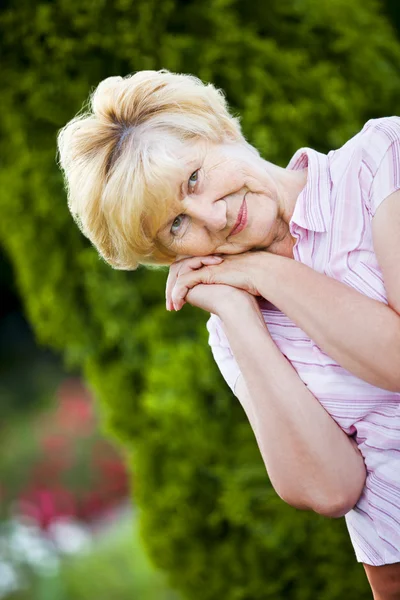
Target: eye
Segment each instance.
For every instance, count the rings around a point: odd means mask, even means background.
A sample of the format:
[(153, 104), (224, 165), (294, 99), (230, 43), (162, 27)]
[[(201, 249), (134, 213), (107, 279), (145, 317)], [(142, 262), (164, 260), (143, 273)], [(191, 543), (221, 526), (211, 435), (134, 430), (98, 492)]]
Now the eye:
[(174, 220), (171, 226), (171, 228), (170, 230), (173, 235), (176, 235), (179, 231), (183, 222), (185, 215), (181, 214), (183, 215), (178, 215)]
[(199, 170), (196, 170), (196, 171), (192, 173), (188, 181), (188, 187), (190, 191), (194, 191), (193, 190), (195, 187), (198, 180), (198, 176)]

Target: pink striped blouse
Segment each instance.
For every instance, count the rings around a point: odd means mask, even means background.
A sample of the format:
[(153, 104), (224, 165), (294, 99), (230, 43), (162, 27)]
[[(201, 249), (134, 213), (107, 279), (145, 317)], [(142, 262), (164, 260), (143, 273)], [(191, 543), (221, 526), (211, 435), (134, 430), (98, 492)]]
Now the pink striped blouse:
[[(326, 155), (307, 148), (298, 150), (288, 165), (287, 169), (301, 169), (308, 167), (307, 185), (299, 196), (290, 225), (290, 231), (295, 239), (294, 258), (318, 271), (343, 282), (370, 297), (387, 304), (387, 297), (380, 268), (373, 248), (371, 221), (380, 203), (392, 193), (400, 188), (400, 117), (391, 117), (368, 121), (362, 130), (341, 148)], [(374, 387), (351, 374), (328, 356), (298, 327), (284, 314), (264, 300), (260, 300), (260, 308), (272, 338), (296, 370), (302, 380), (343, 430), (355, 439), (364, 458), (367, 469), (367, 478), (363, 492), (356, 505), (345, 517), (357, 560), (373, 566), (400, 562), (400, 394)], [(209, 342), (215, 359), (227, 383), (233, 391), (240, 372), (218, 317), (212, 314), (208, 322)]]

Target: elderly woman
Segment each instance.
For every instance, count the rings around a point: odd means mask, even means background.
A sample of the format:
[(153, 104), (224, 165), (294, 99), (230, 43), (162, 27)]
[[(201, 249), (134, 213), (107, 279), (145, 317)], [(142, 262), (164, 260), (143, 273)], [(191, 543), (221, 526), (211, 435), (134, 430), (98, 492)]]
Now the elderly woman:
[(145, 70), (127, 78), (113, 77), (101, 82), (91, 99), (91, 111), (72, 120), (59, 134), (60, 161), (69, 191), (69, 208), (83, 231), (113, 268), (135, 269), (139, 263), (171, 265), (166, 290), (167, 308), (179, 310), (186, 301), (212, 313), (208, 326), (212, 350), (220, 371), (246, 411), (275, 491), (289, 504), (328, 516), (345, 517), (358, 562), (362, 562), (377, 600), (400, 599), (400, 119), (395, 117), (373, 120), (341, 148), (326, 155), (307, 148), (299, 149), (285, 170), (264, 160), (242, 135), (237, 119), (230, 115), (221, 92), (191, 76)]

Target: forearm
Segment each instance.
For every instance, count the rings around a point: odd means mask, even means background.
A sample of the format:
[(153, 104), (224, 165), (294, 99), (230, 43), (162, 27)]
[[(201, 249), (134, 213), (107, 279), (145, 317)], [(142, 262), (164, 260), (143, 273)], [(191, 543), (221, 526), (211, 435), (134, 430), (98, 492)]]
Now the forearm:
[(260, 294), (282, 311), (306, 333), (325, 352), (343, 367), (360, 378), (376, 386), (393, 391), (400, 391), (400, 316), (384, 303), (371, 299), (339, 281), (317, 272), (305, 265), (289, 258), (266, 253), (264, 257), (258, 253), (259, 262), (256, 268), (257, 288)]
[(353, 446), (347, 435), (343, 432), (302, 382), (293, 368), (271, 339), (260, 314), (255, 310), (242, 311), (239, 321), (236, 310), (220, 315), (232, 350), (241, 370), (248, 392), (240, 398), (253, 429), (271, 482), (278, 494), (288, 503), (299, 508), (308, 509), (331, 516), (339, 516), (352, 508), (361, 493), (365, 478), (365, 469), (361, 455)]

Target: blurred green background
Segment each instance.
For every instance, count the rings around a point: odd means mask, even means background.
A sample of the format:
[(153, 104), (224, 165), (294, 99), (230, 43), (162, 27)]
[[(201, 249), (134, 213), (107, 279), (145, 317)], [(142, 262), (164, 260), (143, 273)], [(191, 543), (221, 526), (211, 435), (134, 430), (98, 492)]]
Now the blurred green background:
[(196, 0), (4, 0), (0, 9), (1, 80), (0, 153), (0, 281), (2, 301), (0, 325), (0, 598), (24, 600), (129, 600), (256, 600), (260, 599), (332, 600), (372, 598), (362, 567), (356, 561), (343, 520), (330, 520), (286, 506), (272, 490), (252, 432), (240, 405), (226, 388), (210, 355), (205, 328), (206, 315), (189, 307), (177, 314), (166, 313), (164, 302), (165, 270), (116, 272), (102, 262), (71, 221), (55, 157), (56, 132), (75, 115), (98, 82), (108, 76), (161, 68), (194, 74), (223, 88), (235, 113), (240, 115), (245, 136), (270, 160), (285, 166), (298, 147), (309, 146), (324, 152), (339, 147), (370, 118), (399, 114), (400, 86), (400, 9), (397, 0)]

